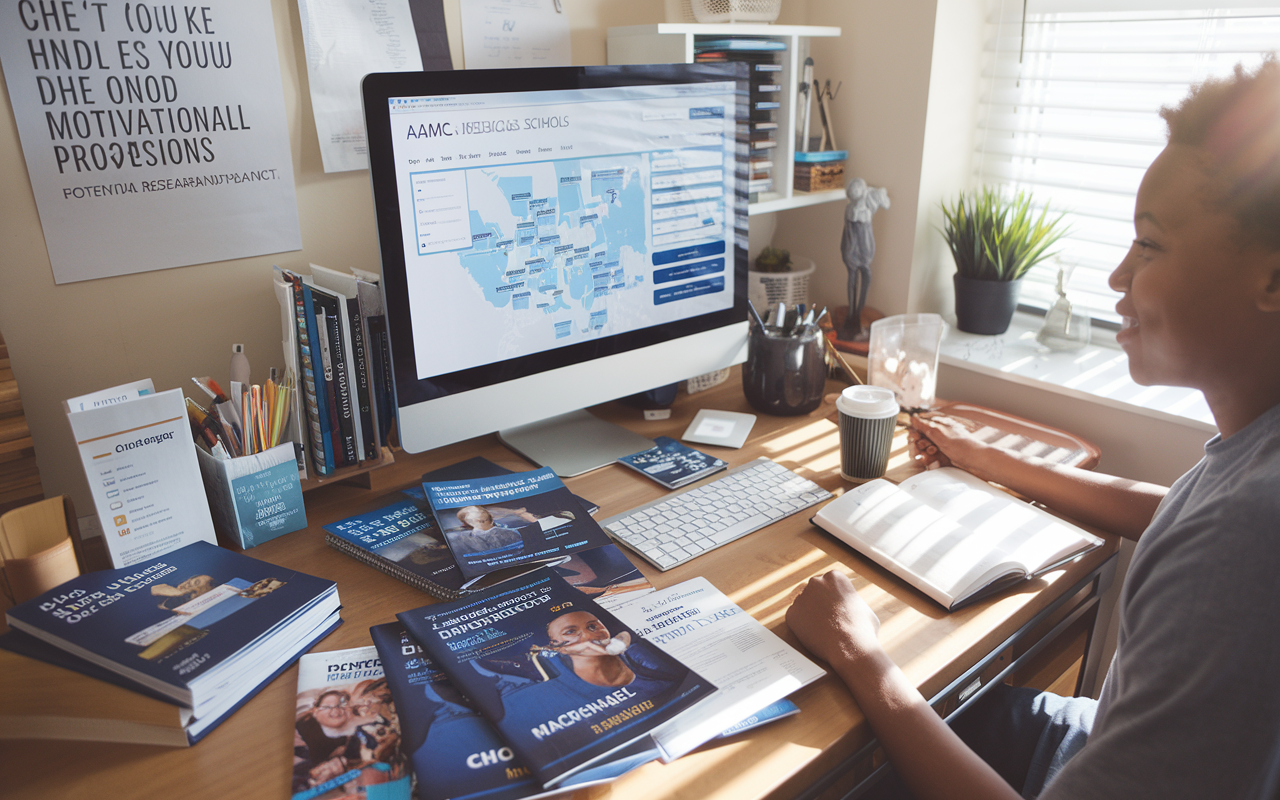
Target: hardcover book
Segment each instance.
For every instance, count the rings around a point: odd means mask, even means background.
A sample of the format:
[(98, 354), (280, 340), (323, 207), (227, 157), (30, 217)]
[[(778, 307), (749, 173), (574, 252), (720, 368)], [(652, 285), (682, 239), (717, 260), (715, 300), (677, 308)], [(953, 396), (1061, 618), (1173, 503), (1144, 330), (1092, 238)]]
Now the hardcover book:
[(725, 469), (728, 462), (688, 447), (669, 437), (661, 436), (655, 438), (653, 448), (619, 458), (618, 462), (643, 474), (669, 489), (678, 488)]
[(498, 570), (532, 562), (544, 562), (565, 557), (610, 543), (607, 535), (549, 467), (544, 469), (489, 478), (423, 483), (438, 526), (463, 575), (473, 578)]
[(300, 658), (295, 720), (292, 800), (410, 800), (411, 778), (403, 750), (400, 717), (376, 648), (371, 646), (304, 655)]
[(84, 574), (5, 612), (9, 625), (191, 709), (198, 719), (217, 718), (257, 689), (262, 680), (295, 660), (301, 651), (338, 623), (339, 602), (336, 584), (200, 541), (161, 556), (124, 568)]
[(1018, 582), (1032, 578), (1103, 544), (1103, 540), (1029, 503), (1017, 499), (960, 469), (948, 467), (914, 475), (897, 486), (881, 478), (855, 487), (822, 508), (813, 518), (814, 523), (908, 582), (945, 607), (951, 610)]
[(545, 789), (561, 786), (574, 776), (648, 743), (650, 732), (714, 692), (716, 688), (698, 674), (637, 635), (606, 610), (546, 568), (467, 599), (428, 606), (397, 615), (429, 657), (488, 720)]

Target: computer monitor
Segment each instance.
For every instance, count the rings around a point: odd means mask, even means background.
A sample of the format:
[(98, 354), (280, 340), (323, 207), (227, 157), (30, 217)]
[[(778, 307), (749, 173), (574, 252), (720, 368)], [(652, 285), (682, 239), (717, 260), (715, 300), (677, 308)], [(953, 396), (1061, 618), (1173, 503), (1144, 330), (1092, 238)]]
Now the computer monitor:
[[(740, 64), (545, 68), (368, 74), (362, 86), (401, 445), (413, 453), (499, 430), (508, 446), (563, 475), (577, 474), (643, 448), (647, 441), (578, 410), (739, 363), (746, 357), (746, 73)], [(604, 431), (556, 428), (556, 424), (589, 425), (608, 425)], [(562, 454), (538, 451), (538, 443), (565, 446)]]

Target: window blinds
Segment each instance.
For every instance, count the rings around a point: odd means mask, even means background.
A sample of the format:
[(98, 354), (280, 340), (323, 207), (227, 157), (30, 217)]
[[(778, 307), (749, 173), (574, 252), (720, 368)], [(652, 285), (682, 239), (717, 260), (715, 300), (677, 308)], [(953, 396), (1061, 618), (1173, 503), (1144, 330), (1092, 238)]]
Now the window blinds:
[(994, 0), (988, 17), (976, 146), (976, 170), (979, 183), (1031, 191), (1037, 204), (1064, 212), (1073, 232), (1060, 243), (1060, 264), (1052, 258), (1035, 267), (1024, 282), (1021, 303), (1046, 309), (1056, 296), (1054, 289), (1059, 264), (1072, 269), (1067, 293), (1077, 307), (1087, 306), (1097, 321), (1119, 323), (1114, 308), (1118, 295), (1107, 287), (1107, 277), (1124, 256), (1133, 237), (1132, 217), (1136, 191), (1146, 168), (1166, 144), (1165, 123), (1157, 114), (1162, 105), (1178, 103), (1193, 83), (1230, 72), (1237, 62), (1254, 68), (1268, 51), (1280, 49), (1280, 7), (1189, 9), (1177, 0), (1163, 0), (1180, 8), (1160, 10), (1149, 0), (1117, 0), (1098, 10), (1079, 10), (1083, 3), (1060, 0), (1030, 2), (1024, 20), (1024, 0)]

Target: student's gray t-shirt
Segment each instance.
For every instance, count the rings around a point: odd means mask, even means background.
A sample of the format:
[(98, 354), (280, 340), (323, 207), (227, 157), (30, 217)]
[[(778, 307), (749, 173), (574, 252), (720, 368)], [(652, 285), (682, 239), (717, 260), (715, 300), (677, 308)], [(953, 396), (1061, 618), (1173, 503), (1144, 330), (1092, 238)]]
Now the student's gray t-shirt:
[(1216, 436), (1205, 445), (1205, 458), (1174, 484), (1138, 545), (1120, 595), (1118, 648), (1103, 687), (1094, 726), (1085, 745), (1039, 795), (1044, 800), (1068, 798), (1272, 798), (1280, 796), (1280, 405), (1226, 440)]

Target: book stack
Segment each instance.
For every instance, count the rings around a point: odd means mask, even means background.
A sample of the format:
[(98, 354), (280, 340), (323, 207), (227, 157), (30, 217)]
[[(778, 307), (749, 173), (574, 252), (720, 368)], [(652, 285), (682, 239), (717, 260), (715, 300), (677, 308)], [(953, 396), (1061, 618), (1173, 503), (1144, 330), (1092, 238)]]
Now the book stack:
[[(1, 660), (5, 702), (0, 707), (0, 720), (14, 723), (20, 736), (46, 738), (100, 738), (174, 745), (191, 744), (200, 739), (341, 623), (336, 583), (270, 564), (199, 541), (174, 551), (121, 568), (82, 575), (5, 612), (13, 632), (0, 639), (0, 647), (21, 656)], [(96, 685), (105, 680), (129, 691)]]
[(286, 366), (302, 377), (289, 433), (291, 439), (303, 445), (310, 473), (320, 476), (381, 458), (381, 448), (387, 445), (394, 406), (389, 340), (377, 275), (355, 270), (345, 273), (312, 264), (308, 277), (277, 268), (274, 287), (281, 306), (283, 346)]
[(738, 147), (747, 155), (747, 178), (749, 198), (753, 203), (761, 192), (772, 192), (775, 150), (777, 146), (778, 116), (782, 94), (781, 78), (783, 68), (781, 60), (787, 44), (783, 40), (760, 37), (708, 38), (695, 38), (694, 63), (715, 63), (740, 62), (749, 65), (750, 109), (745, 131), (740, 131)]

